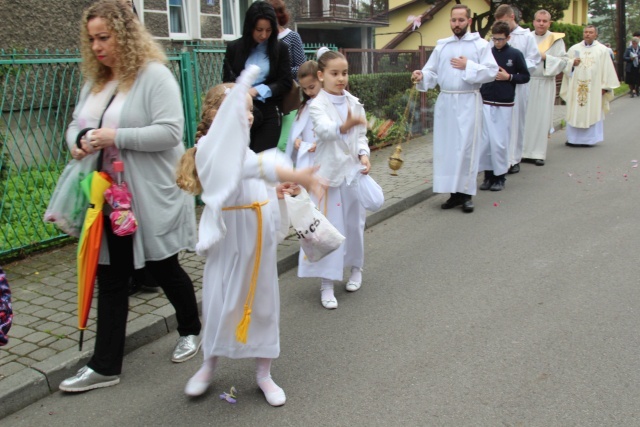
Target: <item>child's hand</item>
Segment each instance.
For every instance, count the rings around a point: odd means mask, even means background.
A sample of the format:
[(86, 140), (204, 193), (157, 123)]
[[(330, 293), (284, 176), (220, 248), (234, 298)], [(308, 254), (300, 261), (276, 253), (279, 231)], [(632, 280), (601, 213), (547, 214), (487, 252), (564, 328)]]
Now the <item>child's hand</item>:
[(362, 116), (352, 116), (350, 108), (348, 111), (347, 118), (345, 121), (340, 127), (340, 133), (345, 134), (352, 128), (358, 125), (366, 125), (366, 118)]
[(507, 81), (510, 79), (510, 75), (504, 68), (500, 67), (499, 66), (499, 71), (496, 76), (496, 80), (499, 81)]
[(282, 197), (278, 193), (278, 198), (285, 198), (284, 197), (284, 195), (296, 196), (296, 195), (300, 194), (301, 190), (300, 191), (300, 186), (295, 183), (291, 182), (286, 182), (279, 184), (277, 187), (277, 191), (280, 190), (282, 194)]
[(297, 151), (299, 149), (302, 141), (300, 138), (296, 138), (294, 142), (294, 147)]
[(307, 151), (310, 152), (315, 152), (316, 150), (316, 145), (317, 147), (316, 143), (313, 143), (312, 147)]
[(314, 195), (317, 199), (321, 199), (324, 194), (326, 187), (320, 179), (316, 174), (320, 166), (315, 166), (308, 168), (300, 169), (296, 170), (296, 181), (302, 185), (309, 193)]
[(368, 174), (371, 168), (370, 160), (368, 155), (361, 155), (360, 158), (360, 163), (366, 168), (361, 171), (362, 174)]

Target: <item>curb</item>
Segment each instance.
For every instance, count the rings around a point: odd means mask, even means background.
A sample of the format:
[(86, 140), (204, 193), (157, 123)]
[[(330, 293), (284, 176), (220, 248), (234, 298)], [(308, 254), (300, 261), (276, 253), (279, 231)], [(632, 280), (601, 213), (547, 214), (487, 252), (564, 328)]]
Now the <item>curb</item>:
[[(2, 380), (2, 388), (0, 392), (0, 420), (59, 390), (59, 384), (87, 363), (91, 356), (95, 337), (84, 342), (85, 351), (79, 351), (75, 346), (66, 350)], [(174, 308), (168, 304), (128, 322), (125, 343), (125, 355), (178, 329)], [(433, 195), (432, 187), (424, 188), (420, 186), (387, 200), (379, 211), (368, 214), (365, 228), (370, 228), (427, 199)], [(277, 267), (280, 275), (298, 266), (299, 246), (296, 240), (291, 240), (289, 245), (281, 245), (278, 250), (278, 260)], [(202, 299), (197, 293), (197, 301), (200, 312)]]

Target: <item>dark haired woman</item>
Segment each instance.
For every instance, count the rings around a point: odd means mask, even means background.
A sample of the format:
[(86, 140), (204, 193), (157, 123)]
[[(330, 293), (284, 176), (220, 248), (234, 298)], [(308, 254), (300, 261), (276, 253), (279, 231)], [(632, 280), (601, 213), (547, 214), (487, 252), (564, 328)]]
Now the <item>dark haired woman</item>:
[(272, 6), (263, 1), (257, 1), (251, 5), (245, 14), (245, 18), (242, 37), (229, 43), (226, 50), (223, 71), (223, 82), (235, 82), (243, 69), (252, 64), (257, 65), (261, 71), (253, 87), (249, 92), (254, 100), (254, 110), (255, 120), (250, 133), (250, 148), (257, 153), (277, 146), (281, 130), (281, 109), (282, 98), (291, 90), (292, 82), (288, 49), (288, 45), (277, 38), (278, 30), (276, 14)]
[(289, 21), (290, 15), (283, 0), (267, 0), (275, 10), (278, 24), (278, 40), (284, 41), (289, 47), (289, 53), (291, 69), (291, 74), (293, 79), (297, 80), (298, 70), (301, 64), (303, 64), (306, 60), (303, 43), (299, 34), (291, 29), (285, 28)]

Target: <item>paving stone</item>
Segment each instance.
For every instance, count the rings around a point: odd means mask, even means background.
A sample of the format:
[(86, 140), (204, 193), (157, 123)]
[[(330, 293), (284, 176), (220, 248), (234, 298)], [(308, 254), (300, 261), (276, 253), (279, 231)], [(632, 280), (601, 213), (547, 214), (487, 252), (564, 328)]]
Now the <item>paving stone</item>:
[(41, 319), (45, 319), (50, 316), (58, 312), (54, 309), (47, 308), (43, 308), (43, 309), (37, 311), (32, 314), (33, 316), (38, 318)]
[(58, 311), (70, 313), (75, 313), (77, 310), (78, 305), (77, 303), (73, 304), (71, 303), (67, 303), (67, 304), (58, 308)]
[(69, 270), (65, 270), (55, 274), (55, 278), (56, 277), (60, 279), (63, 279), (64, 282), (69, 282), (71, 278), (75, 277), (77, 272)]
[(65, 301), (55, 300), (44, 305), (45, 308), (54, 309), (56, 309), (63, 305), (67, 304), (66, 303)]
[(11, 349), (11, 352), (20, 356), (25, 356), (29, 354), (31, 352), (39, 348), (38, 347), (37, 345), (30, 343), (24, 342), (20, 344)]
[(47, 283), (43, 283), (43, 285), (37, 292), (43, 296), (54, 297), (61, 292), (59, 290), (58, 288), (53, 286), (49, 286)]
[(27, 366), (15, 361), (13, 361), (8, 363), (1, 366), (0, 367), (0, 376), (5, 377), (7, 377), (16, 373), (26, 368)]
[(73, 292), (69, 291), (65, 291), (61, 292), (57, 295), (55, 296), (56, 300), (67, 301), (71, 298), (73, 298), (73, 301), (77, 301), (77, 297), (76, 286), (78, 286), (74, 284), (73, 287), (74, 291)]
[(4, 352), (1, 358), (0, 359), (0, 366), (7, 364), (17, 359), (18, 357), (18, 355), (12, 354), (8, 352)]
[(157, 308), (171, 303), (165, 298), (163, 297), (159, 297), (151, 300), (147, 301), (147, 304), (152, 306), (155, 308)]
[(52, 322), (58, 322), (58, 323), (70, 318), (73, 317), (70, 313), (66, 313), (57, 311), (56, 313), (48, 317), (47, 320), (51, 321)]
[(130, 310), (140, 314), (144, 314), (149, 313), (156, 309), (156, 307), (150, 305), (144, 304), (139, 305), (134, 307), (131, 307)]
[(42, 307), (37, 305), (32, 305), (30, 304), (22, 308), (16, 308), (14, 303), (13, 309), (14, 311), (14, 316), (26, 314), (31, 314), (34, 312), (42, 309)]
[(43, 348), (48, 346), (52, 343), (58, 339), (59, 338), (54, 337), (49, 334), (48, 334), (49, 336), (43, 340), (38, 343), (39, 346)]
[(57, 351), (62, 351), (67, 349), (77, 344), (77, 342), (73, 340), (66, 338), (58, 340), (57, 340), (49, 345), (49, 349), (50, 348)]
[(50, 348), (41, 348), (29, 354), (31, 358), (38, 362), (42, 361), (58, 353), (58, 352)]
[(43, 332), (36, 332), (26, 336), (23, 338), (25, 342), (33, 343), (35, 344), (40, 342), (44, 340), (45, 339), (50, 337), (50, 334)]
[[(18, 324), (13, 324), (10, 330), (9, 334), (10, 340), (9, 342), (11, 343), (11, 339), (20, 338), (22, 338), (28, 335), (34, 331), (30, 329), (25, 327)], [(17, 322), (18, 319), (16, 319), (19, 316), (15, 316), (14, 318)]]
[(67, 281), (58, 277), (49, 275), (46, 279), (42, 281), (45, 285), (55, 287), (67, 282)]
[(31, 300), (31, 303), (44, 306), (44, 304), (45, 304), (53, 300), (54, 299), (48, 296), (40, 296), (36, 298)]
[(73, 332), (77, 331), (77, 327), (73, 327), (64, 325), (66, 326), (61, 326), (52, 330), (51, 331), (51, 335), (55, 336), (56, 337), (66, 337), (73, 333)]

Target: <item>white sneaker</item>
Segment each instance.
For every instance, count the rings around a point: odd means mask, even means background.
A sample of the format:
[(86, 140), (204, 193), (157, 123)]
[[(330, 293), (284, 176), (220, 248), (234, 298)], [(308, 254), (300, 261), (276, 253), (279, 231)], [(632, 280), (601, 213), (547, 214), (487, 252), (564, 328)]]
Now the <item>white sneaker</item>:
[(200, 396), (206, 392), (210, 385), (212, 381), (206, 381), (196, 377), (199, 375), (197, 374), (190, 378), (185, 387), (185, 394), (189, 396), (194, 397)]

